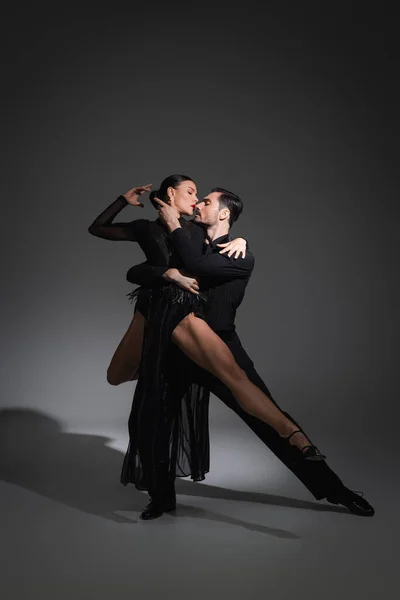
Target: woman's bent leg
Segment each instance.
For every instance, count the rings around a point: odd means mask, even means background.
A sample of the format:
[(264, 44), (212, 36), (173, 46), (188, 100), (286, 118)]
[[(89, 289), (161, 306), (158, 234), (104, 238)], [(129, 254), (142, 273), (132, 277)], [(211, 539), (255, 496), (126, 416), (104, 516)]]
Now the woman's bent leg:
[(107, 370), (107, 381), (112, 385), (119, 385), (125, 382), (137, 379), (140, 365), (142, 350), (143, 337), (145, 322), (144, 316), (137, 310), (136, 311), (127, 331), (126, 331), (114, 354)]

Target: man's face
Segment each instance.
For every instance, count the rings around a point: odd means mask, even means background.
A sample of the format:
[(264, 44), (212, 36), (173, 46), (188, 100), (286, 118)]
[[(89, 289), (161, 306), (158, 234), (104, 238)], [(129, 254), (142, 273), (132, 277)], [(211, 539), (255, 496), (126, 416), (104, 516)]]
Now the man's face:
[(208, 194), (205, 198), (197, 203), (195, 212), (194, 221), (203, 225), (207, 227), (212, 226), (218, 223), (219, 219), (220, 208), (219, 201), (220, 192), (213, 192)]

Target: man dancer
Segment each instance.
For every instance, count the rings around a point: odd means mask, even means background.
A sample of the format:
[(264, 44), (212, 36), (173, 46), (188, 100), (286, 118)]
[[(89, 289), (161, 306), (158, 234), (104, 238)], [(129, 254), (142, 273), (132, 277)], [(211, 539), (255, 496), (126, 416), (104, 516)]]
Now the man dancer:
[[(182, 229), (175, 208), (159, 200), (155, 200), (160, 205), (159, 216), (170, 231), (169, 239), (180, 256), (187, 271), (200, 279), (209, 301), (208, 306), (207, 322), (228, 346), (240, 367), (244, 370), (249, 379), (274, 401), (267, 387), (256, 371), (253, 364), (241, 344), (235, 330), (234, 320), (237, 308), (241, 302), (254, 265), (254, 258), (248, 250), (245, 258), (240, 260), (240, 265), (229, 255), (220, 253), (220, 245), (230, 241), (229, 232), (231, 226), (241, 214), (243, 206), (239, 197), (221, 188), (214, 188), (197, 206), (193, 227), (200, 225), (206, 230), (206, 241), (201, 255), (193, 244), (186, 231)], [(328, 466), (325, 461), (314, 462), (302, 460), (295, 460), (293, 450), (277, 432), (266, 423), (244, 411), (226, 386), (208, 372), (198, 369), (201, 383), (239, 415), (271, 451), (291, 470), (318, 500), (326, 498), (331, 503), (344, 505), (352, 513), (363, 516), (374, 516), (374, 509), (367, 501), (343, 485), (340, 479)], [(144, 263), (131, 268), (126, 277), (132, 283), (150, 286), (163, 283), (168, 267), (157, 267)], [(142, 515), (144, 519), (158, 518), (163, 512), (163, 503), (153, 501)], [(289, 414), (283, 413), (295, 423), (297, 423)], [(179, 332), (179, 324), (177, 334), (185, 335), (185, 331)]]

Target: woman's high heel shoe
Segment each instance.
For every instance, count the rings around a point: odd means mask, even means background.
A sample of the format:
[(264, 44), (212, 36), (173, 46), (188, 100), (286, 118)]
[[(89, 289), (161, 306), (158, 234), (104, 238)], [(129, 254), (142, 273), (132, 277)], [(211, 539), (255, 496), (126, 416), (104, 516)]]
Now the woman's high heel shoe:
[[(321, 453), (316, 446), (310, 443), (300, 448), (291, 444), (290, 445), (296, 452), (296, 450), (302, 455), (299, 458), (307, 460), (316, 461), (321, 461), (326, 459), (326, 456)], [(290, 436), (283, 438), (289, 443), (290, 438), (295, 434), (298, 433), (306, 434), (300, 429), (298, 429), (294, 431), (289, 435)]]

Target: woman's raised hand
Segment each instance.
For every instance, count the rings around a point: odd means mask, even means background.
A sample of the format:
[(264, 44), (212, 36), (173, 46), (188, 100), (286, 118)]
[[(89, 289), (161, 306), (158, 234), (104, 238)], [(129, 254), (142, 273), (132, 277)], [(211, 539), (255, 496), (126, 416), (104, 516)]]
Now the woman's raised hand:
[(143, 193), (150, 192), (152, 184), (146, 184), (148, 185), (134, 187), (124, 194), (123, 195), (127, 201), (130, 205), (135, 206), (144, 207), (143, 203), (139, 202), (139, 198)]

